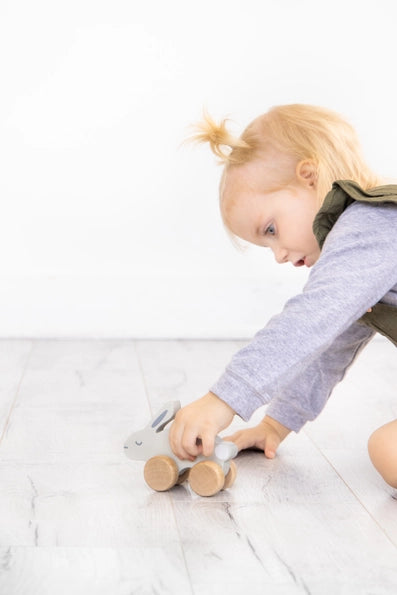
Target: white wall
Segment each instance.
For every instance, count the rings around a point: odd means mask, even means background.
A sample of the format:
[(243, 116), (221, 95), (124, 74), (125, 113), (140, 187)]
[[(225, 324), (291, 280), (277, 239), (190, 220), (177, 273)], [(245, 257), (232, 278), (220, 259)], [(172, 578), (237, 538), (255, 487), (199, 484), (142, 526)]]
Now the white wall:
[(370, 164), (381, 173), (395, 176), (397, 136), (395, 69), (396, 51), (394, 1), (242, 0), (170, 0), (120, 1), (80, 0), (61, 1), (0, 0), (0, 192), (2, 208), (0, 223), (0, 336), (249, 337), (303, 284), (306, 273), (273, 264), (271, 255), (255, 248), (242, 255), (235, 250), (223, 229), (218, 212), (217, 191), (220, 170), (207, 147), (181, 146), (190, 125), (200, 118), (203, 105), (216, 117), (231, 116), (237, 133), (253, 118), (275, 104), (297, 102), (321, 104), (343, 113), (358, 129)]

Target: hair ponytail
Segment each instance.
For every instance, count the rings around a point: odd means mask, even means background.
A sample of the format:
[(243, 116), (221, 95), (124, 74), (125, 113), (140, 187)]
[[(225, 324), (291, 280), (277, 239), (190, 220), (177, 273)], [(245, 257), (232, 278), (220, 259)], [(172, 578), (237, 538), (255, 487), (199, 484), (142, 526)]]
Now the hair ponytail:
[(231, 134), (227, 128), (228, 119), (226, 118), (217, 123), (212, 118), (205, 110), (202, 121), (198, 123), (194, 126), (195, 133), (188, 140), (200, 143), (209, 143), (212, 152), (221, 160), (221, 164), (237, 164), (247, 162), (252, 152), (252, 147), (244, 140)]

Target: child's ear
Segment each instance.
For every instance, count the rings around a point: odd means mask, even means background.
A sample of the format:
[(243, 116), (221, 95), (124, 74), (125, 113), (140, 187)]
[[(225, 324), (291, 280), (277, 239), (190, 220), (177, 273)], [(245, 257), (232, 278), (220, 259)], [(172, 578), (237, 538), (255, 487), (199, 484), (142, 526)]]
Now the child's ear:
[(298, 180), (302, 183), (312, 188), (316, 188), (317, 182), (317, 169), (316, 165), (313, 161), (309, 160), (302, 160), (297, 164), (296, 169), (296, 175)]

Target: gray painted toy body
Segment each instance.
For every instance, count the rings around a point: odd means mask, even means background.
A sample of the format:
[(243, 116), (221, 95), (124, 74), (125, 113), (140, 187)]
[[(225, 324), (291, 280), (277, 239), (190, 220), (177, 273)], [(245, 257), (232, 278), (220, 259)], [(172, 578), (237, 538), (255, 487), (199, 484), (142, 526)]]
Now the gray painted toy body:
[(178, 459), (174, 454), (169, 443), (169, 435), (170, 423), (181, 406), (179, 401), (169, 401), (155, 415), (146, 427), (131, 434), (126, 441), (124, 447), (126, 456), (131, 459), (146, 461), (153, 457), (160, 455), (164, 455), (173, 459), (176, 463), (180, 474), (200, 462), (212, 460), (219, 464), (226, 477), (230, 467), (230, 460), (237, 456), (238, 452), (237, 446), (233, 443), (228, 441), (223, 441), (218, 435), (216, 438), (214, 451), (211, 457), (198, 456), (194, 461), (182, 460)]

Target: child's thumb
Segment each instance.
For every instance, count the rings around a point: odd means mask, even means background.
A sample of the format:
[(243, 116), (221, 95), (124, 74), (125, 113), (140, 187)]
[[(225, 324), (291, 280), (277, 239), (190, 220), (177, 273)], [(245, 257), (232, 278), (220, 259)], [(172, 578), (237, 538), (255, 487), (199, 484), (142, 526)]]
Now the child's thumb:
[(267, 437), (265, 446), (264, 453), (267, 458), (271, 459), (275, 458), (277, 449), (280, 443), (280, 438), (275, 434), (273, 434)]

